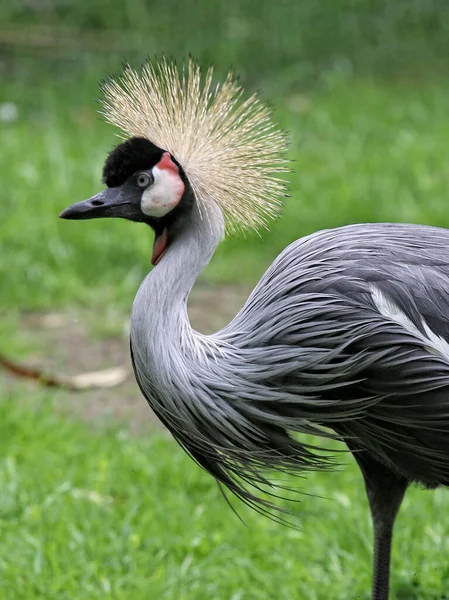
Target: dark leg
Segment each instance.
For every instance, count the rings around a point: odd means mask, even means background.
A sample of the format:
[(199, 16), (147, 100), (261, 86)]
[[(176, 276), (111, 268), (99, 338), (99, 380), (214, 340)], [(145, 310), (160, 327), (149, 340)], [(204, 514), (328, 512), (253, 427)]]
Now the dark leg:
[(373, 578), (372, 591), (372, 600), (389, 600), (390, 559), (393, 530), (395, 520), (406, 490), (409, 484), (408, 480), (395, 474), (388, 468), (368, 457), (362, 452), (354, 452), (354, 456), (362, 472), (364, 479), (372, 516), (374, 539)]

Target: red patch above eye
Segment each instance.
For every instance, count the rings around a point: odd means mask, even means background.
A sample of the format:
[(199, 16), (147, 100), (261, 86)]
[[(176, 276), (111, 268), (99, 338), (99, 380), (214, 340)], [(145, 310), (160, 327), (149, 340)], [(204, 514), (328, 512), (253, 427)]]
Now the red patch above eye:
[(158, 168), (167, 170), (177, 174), (179, 173), (179, 169), (173, 161), (169, 152), (165, 152), (157, 165)]

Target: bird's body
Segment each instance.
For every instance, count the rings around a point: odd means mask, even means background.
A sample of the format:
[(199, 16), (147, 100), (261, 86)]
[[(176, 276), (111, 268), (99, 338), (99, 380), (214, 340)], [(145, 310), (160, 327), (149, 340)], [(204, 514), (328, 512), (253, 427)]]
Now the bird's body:
[(289, 436), (290, 432), (311, 432), (311, 425), (328, 427), (348, 440), (352, 448), (364, 451), (399, 475), (429, 486), (449, 484), (449, 231), (432, 227), (390, 224), (355, 225), (316, 233), (290, 244), (271, 265), (237, 316), (222, 331), (207, 337), (191, 329), (187, 313), (187, 297), (198, 273), (208, 262), (221, 234), (219, 225), (211, 228), (210, 220), (192, 219), (181, 238), (171, 246), (159, 268), (152, 271), (143, 283), (134, 303), (131, 326), (131, 345), (137, 379), (152, 407), (185, 448), (216, 477), (230, 485), (226, 465), (241, 461), (242, 475), (246, 475), (245, 465), (257, 468), (260, 454), (264, 449), (263, 466), (287, 466), (295, 471), (319, 466), (319, 460)]
[(316, 233), (292, 243), (273, 262), (231, 324), (210, 337), (191, 329), (186, 302), (196, 278), (209, 261), (226, 230), (258, 227), (277, 212), (284, 184), (272, 174), (284, 170), (284, 138), (273, 126), (270, 115), (254, 96), (240, 103), (241, 89), (231, 78), (213, 88), (210, 70), (202, 89), (200, 69), (191, 63), (181, 76), (169, 62), (146, 66), (141, 77), (131, 69), (106, 87), (106, 117), (132, 137), (112, 150), (102, 172), (108, 189), (63, 211), (62, 218), (120, 217), (150, 225), (155, 233), (151, 271), (142, 284), (133, 305), (131, 325), (131, 351), (137, 382), (152, 408), (182, 446), (205, 469), (250, 505), (264, 512), (273, 505), (259, 494), (269, 469), (298, 473), (332, 466), (327, 451), (312, 446), (295, 434), (312, 433), (346, 442), (364, 476), (374, 529), (373, 600), (388, 599), (391, 539), (395, 518), (408, 485), (415, 481), (430, 488), (449, 484), (449, 230), (415, 225), (383, 224), (353, 225)]

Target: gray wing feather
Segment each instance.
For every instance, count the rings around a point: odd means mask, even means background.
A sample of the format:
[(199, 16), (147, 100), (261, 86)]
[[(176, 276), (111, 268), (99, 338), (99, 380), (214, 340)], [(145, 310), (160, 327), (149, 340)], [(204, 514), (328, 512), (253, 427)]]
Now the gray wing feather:
[[(223, 333), (233, 343), (256, 349), (268, 343), (296, 349), (296, 356), (281, 375), (269, 367), (259, 370), (259, 380), (275, 389), (284, 400), (275, 402), (273, 409), (289, 419), (284, 421), (285, 428), (297, 429), (291, 421), (298, 417), (329, 426), (361, 449), (367, 449), (380, 460), (409, 478), (433, 485), (443, 480), (449, 483), (449, 357), (442, 355), (425, 342), (427, 334), (424, 323), (438, 336), (449, 341), (449, 231), (419, 226), (372, 224), (321, 232), (295, 242), (282, 253), (266, 273), (240, 313)], [(414, 324), (420, 336), (381, 314), (373, 300), (373, 289), (380, 291)], [(305, 403), (301, 394), (311, 398), (310, 404)], [(298, 399), (286, 400), (290, 393)], [(428, 458), (424, 468), (423, 456)]]

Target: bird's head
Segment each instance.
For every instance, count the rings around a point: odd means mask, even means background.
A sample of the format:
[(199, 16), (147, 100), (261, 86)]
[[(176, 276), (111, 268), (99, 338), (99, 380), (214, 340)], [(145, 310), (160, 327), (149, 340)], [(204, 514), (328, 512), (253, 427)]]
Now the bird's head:
[(109, 154), (103, 169), (103, 179), (107, 188), (89, 199), (75, 204), (64, 210), (60, 216), (66, 219), (88, 219), (106, 217), (118, 217), (149, 224), (155, 231), (152, 264), (158, 262), (193, 206), (197, 205), (200, 215), (206, 215), (212, 201), (221, 209), (228, 233), (239, 229), (257, 229), (267, 224), (267, 220), (277, 215), (281, 206), (280, 198), (284, 192), (284, 183), (276, 174), (287, 170), (285, 155), (286, 143), (284, 134), (276, 128), (269, 109), (254, 95), (242, 101), (243, 91), (231, 73), (222, 84), (214, 85), (212, 68), (203, 77), (199, 66), (191, 61), (180, 70), (165, 59), (144, 65), (141, 75), (129, 67), (118, 77), (107, 82), (103, 87), (104, 96), (103, 113), (107, 120), (120, 128), (129, 139), (119, 145)]
[(60, 218), (76, 220), (117, 217), (150, 225), (155, 233), (155, 237), (151, 262), (154, 266), (162, 257), (168, 244), (175, 225), (179, 223), (192, 207), (194, 202), (194, 195), (183, 169), (170, 153), (158, 147), (146, 138), (134, 137), (115, 147), (109, 155), (103, 168), (103, 180), (107, 188), (90, 198), (68, 207), (60, 214)]

